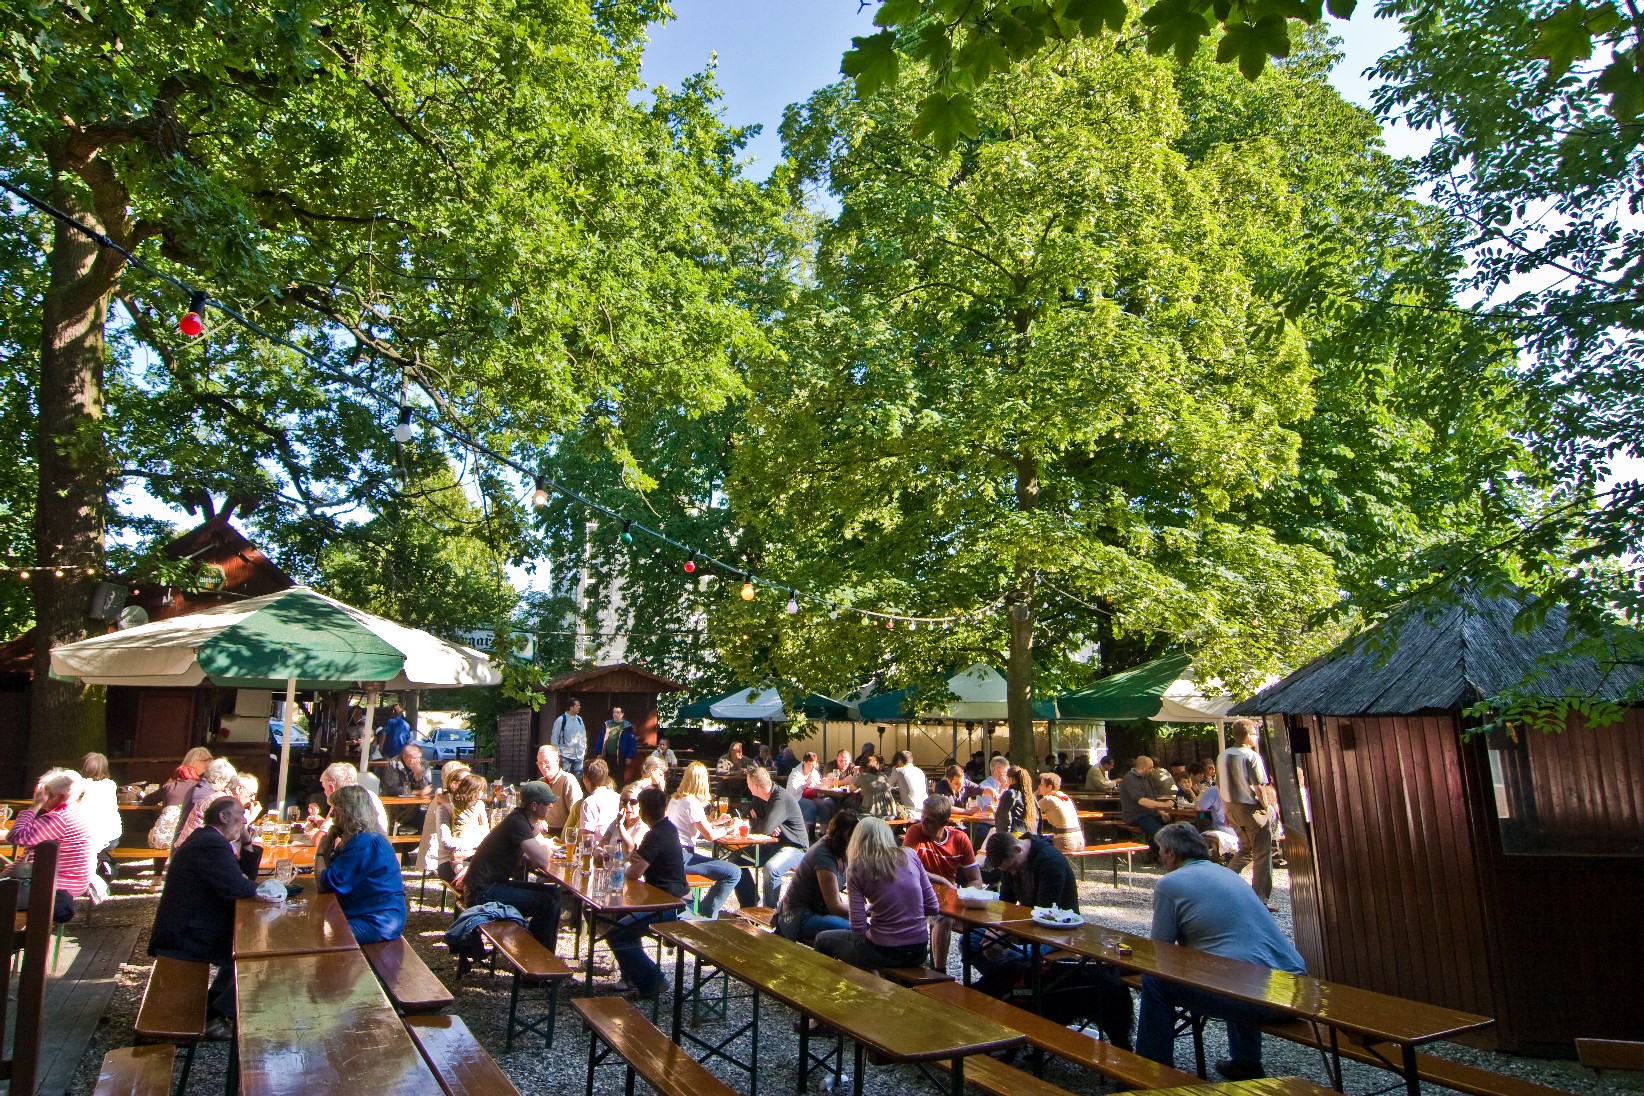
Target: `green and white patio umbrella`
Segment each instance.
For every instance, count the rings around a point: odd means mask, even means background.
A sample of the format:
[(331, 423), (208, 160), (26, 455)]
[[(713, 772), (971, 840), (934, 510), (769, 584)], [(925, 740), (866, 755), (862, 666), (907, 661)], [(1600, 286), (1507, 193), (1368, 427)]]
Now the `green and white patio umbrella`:
[[(375, 711), (375, 697), (382, 691), (498, 684), (501, 676), (483, 653), (364, 612), (304, 586), (59, 646), (51, 651), (52, 676), (92, 685), (189, 688), (207, 682), (224, 688), (285, 689), (286, 703), (278, 782), (278, 801), (283, 811), (288, 779), (291, 723), (297, 689), (365, 688), (371, 696), (367, 712)], [(365, 769), (371, 729), (368, 723), (362, 746), (361, 770)]]

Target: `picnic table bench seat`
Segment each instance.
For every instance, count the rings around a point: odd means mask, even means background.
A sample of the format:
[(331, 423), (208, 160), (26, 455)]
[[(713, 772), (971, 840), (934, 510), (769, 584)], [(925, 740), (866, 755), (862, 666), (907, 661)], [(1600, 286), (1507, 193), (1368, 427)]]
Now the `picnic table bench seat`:
[(152, 1044), (144, 1046), (117, 1048), (108, 1052), (104, 1057), (92, 1096), (166, 1096), (170, 1092), (176, 1047), (168, 1044)]
[(1137, 841), (1116, 841), (1086, 846), (1083, 850), (1064, 853), (1067, 858), (1078, 862), (1081, 880), (1084, 878), (1085, 861), (1103, 856), (1111, 857), (1112, 883), (1116, 888), (1118, 883), (1118, 859), (1121, 855), (1127, 858), (1127, 873), (1133, 870), (1133, 858), (1135, 854), (1149, 851), (1150, 845)]
[[(1418, 1076), (1422, 1081), (1474, 1096), (1571, 1096), (1566, 1091), (1428, 1054), (1417, 1053), (1416, 1058)], [(1375, 1053), (1372, 1048), (1345, 1036), (1337, 1040), (1337, 1048), (1343, 1058), (1396, 1071), (1396, 1048), (1390, 1048), (1390, 1056), (1385, 1058)], [(1310, 1024), (1300, 1021), (1261, 1026), (1265, 1033), (1328, 1052), (1328, 1043), (1321, 1044)]]
[[(1197, 1076), (1161, 1064), (968, 987), (949, 982), (919, 986), (918, 991), (925, 995), (1021, 1032), (1033, 1046), (1045, 1052), (1095, 1072), (1127, 1088), (1155, 1090), (1203, 1083)], [(965, 1075), (970, 1078), (969, 1063)]]
[(735, 1091), (701, 1065), (642, 1014), (631, 1002), (620, 997), (579, 998), (572, 1002), (590, 1033), (588, 1088), (592, 1092), (595, 1069), (606, 1056), (600, 1049), (602, 1045), (621, 1059), (627, 1068), (626, 1091), (632, 1092), (632, 1079), (636, 1074), (662, 1096), (736, 1096)]
[(771, 907), (759, 906), (740, 907), (736, 912), (737, 917), (743, 921), (760, 927), (767, 930), (774, 930), (775, 909)]
[(183, 1045), (185, 1051), (177, 1091), (185, 1092), (197, 1045), (204, 1039), (207, 1024), (210, 972), (210, 964), (165, 957), (155, 958), (134, 1025), (134, 1034), (139, 1043)]
[(519, 1096), (518, 1090), (489, 1053), (477, 1040), (460, 1017), (449, 1015), (418, 1015), (405, 1018), (406, 1028), (417, 1048), (435, 1075), (445, 1096)]
[(113, 861), (163, 861), (169, 859), (171, 848), (127, 847), (117, 847), (109, 850), (107, 854)]
[[(574, 977), (576, 972), (570, 964), (533, 937), (526, 928), (514, 921), (502, 920), (482, 924), (479, 930), (494, 950), (494, 958), (506, 965), (512, 973), (509, 1015), (504, 1052), (511, 1051), (515, 1035), (525, 1031), (544, 1036), (546, 1048), (552, 1048), (560, 985)], [(547, 1012), (528, 1020), (519, 1018), (519, 1001), (521, 989), (524, 984), (547, 984)]]
[(451, 1005), (455, 999), (402, 935), (392, 940), (363, 945), (361, 949), (390, 999), (402, 1013), (436, 1012)]
[[(964, 1079), (966, 1086), (993, 1096), (1073, 1096), (1067, 1089), (984, 1054), (966, 1056), (964, 1063)], [(928, 1063), (945, 1074), (951, 1070), (951, 1063), (946, 1060)]]
[(905, 987), (916, 988), (933, 984), (953, 983), (954, 979), (944, 971), (938, 971), (927, 966), (912, 966), (910, 967), (897, 967), (877, 968), (875, 972), (881, 977)]
[(1644, 1072), (1644, 1042), (1587, 1038), (1577, 1038), (1575, 1044), (1579, 1062), (1584, 1066), (1595, 1071), (1614, 1070)]

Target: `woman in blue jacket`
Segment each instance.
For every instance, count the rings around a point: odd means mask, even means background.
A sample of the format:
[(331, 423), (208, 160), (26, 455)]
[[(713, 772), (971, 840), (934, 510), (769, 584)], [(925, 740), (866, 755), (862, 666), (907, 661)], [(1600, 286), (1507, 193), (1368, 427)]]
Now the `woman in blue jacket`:
[(338, 788), (331, 797), (333, 830), (317, 854), (323, 861), (317, 874), (321, 892), (334, 892), (357, 940), (361, 945), (395, 939), (401, 935), (406, 917), (406, 904), (398, 856), (377, 826), (375, 805), (363, 787), (353, 786)]

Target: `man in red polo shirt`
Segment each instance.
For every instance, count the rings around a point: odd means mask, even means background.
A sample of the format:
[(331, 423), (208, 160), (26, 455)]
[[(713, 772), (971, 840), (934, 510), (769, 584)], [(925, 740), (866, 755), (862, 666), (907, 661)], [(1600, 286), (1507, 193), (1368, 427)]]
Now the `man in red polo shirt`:
[[(926, 797), (919, 820), (908, 826), (903, 844), (914, 851), (934, 884), (953, 887), (979, 885), (981, 880), (972, 843), (963, 829), (951, 825), (952, 799), (945, 795), (933, 794)], [(936, 921), (932, 934), (932, 964), (935, 969), (945, 971), (952, 928), (945, 917)]]

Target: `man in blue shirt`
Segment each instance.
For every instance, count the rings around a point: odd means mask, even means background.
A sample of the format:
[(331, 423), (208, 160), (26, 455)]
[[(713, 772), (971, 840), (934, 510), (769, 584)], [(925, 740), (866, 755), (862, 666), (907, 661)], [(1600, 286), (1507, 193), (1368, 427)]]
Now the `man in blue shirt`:
[[(1240, 876), (1209, 860), (1207, 842), (1187, 823), (1163, 826), (1154, 837), (1166, 875), (1156, 884), (1151, 938), (1296, 974), (1306, 973), (1303, 960), (1278, 926), (1264, 902)], [(1231, 1058), (1216, 1065), (1221, 1076), (1230, 1082), (1264, 1077), (1260, 1025), (1285, 1021), (1285, 1015), (1193, 987), (1145, 976), (1135, 1045), (1139, 1055), (1174, 1067), (1174, 1008), (1226, 1021)]]
[(379, 750), (382, 758), (391, 760), (399, 757), (412, 736), (410, 725), (403, 715), (403, 708), (396, 704), (389, 707), (389, 717), (383, 726), (379, 740)]

